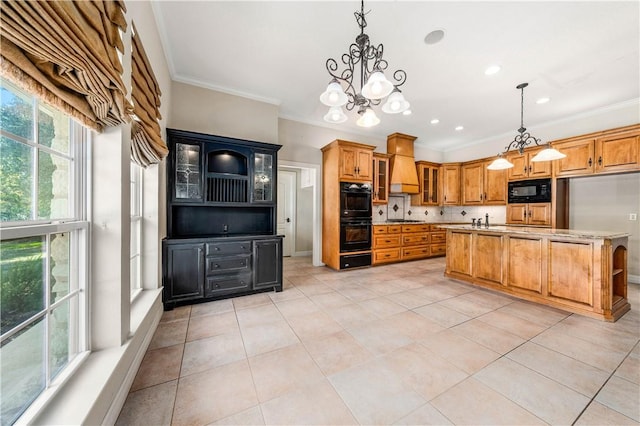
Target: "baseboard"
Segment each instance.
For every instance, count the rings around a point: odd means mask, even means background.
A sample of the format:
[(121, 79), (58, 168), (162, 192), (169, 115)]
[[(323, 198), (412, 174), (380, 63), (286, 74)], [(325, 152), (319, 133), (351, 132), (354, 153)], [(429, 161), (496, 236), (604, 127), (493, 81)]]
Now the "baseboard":
[(147, 330), (142, 343), (139, 347), (115, 396), (112, 403), (105, 416), (103, 423), (108, 425), (115, 424), (123, 407), (137, 373), (156, 330), (162, 315), (162, 309), (152, 319), (151, 325)]
[(297, 251), (292, 254), (292, 257), (299, 257), (306, 256), (310, 256), (312, 255), (312, 251)]
[(627, 280), (628, 278), (628, 283), (639, 284), (640, 284), (640, 275), (636, 275), (628, 274)]

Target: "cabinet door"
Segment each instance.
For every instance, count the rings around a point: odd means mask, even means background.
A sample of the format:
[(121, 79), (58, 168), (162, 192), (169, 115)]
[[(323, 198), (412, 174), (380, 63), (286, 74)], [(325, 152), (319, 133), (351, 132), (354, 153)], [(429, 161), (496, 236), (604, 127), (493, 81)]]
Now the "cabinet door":
[(431, 177), (430, 181), (431, 185), (431, 194), (429, 202), (430, 205), (438, 205), (440, 202), (440, 193), (439, 189), (440, 183), (440, 177), (441, 171), (440, 167), (431, 167), (429, 170)]
[(164, 302), (180, 301), (204, 297), (204, 244), (172, 244), (166, 246), (165, 255), (165, 263)]
[(543, 248), (542, 239), (523, 238), (514, 236), (510, 236), (508, 240), (508, 247), (509, 251), (507, 280), (506, 285), (517, 288), (519, 290), (541, 294), (543, 286), (542, 267), (542, 260)]
[(278, 237), (277, 239), (259, 240), (254, 241), (254, 278), (253, 287), (256, 289), (270, 287), (276, 287), (277, 291), (282, 291), (282, 240)]
[(175, 175), (173, 176), (174, 186), (173, 196), (176, 201), (202, 201), (202, 188), (201, 149), (200, 145), (195, 144), (175, 143), (175, 155), (174, 159), (175, 163)]
[(445, 165), (443, 167), (443, 205), (459, 205), (461, 200), (460, 199), (460, 165)]
[(528, 178), (538, 178), (551, 177), (552, 173), (552, 161), (538, 161), (534, 162), (530, 160), (539, 152), (544, 148), (541, 148), (534, 150), (527, 153), (528, 157), (527, 159), (528, 165)]
[(589, 174), (593, 173), (594, 169), (594, 139), (583, 140), (556, 144), (553, 147), (566, 155), (566, 157), (554, 162), (554, 166), (555, 177)]
[(419, 205), (438, 205), (440, 201), (440, 193), (439, 188), (440, 184), (440, 167), (426, 164), (417, 164), (417, 169), (420, 191), (417, 195), (412, 196), (412, 200)]
[(628, 135), (620, 135), (596, 140), (596, 172), (606, 172), (610, 171), (615, 172), (639, 170), (640, 166), (640, 136), (632, 136)]
[(463, 164), (461, 171), (462, 175), (462, 204), (467, 205), (482, 204), (484, 196), (483, 183), (483, 175), (484, 163)]
[(274, 182), (273, 155), (264, 153), (255, 153), (254, 160), (254, 167), (253, 198), (253, 202), (273, 202), (274, 200), (273, 194)]
[(527, 211), (527, 223), (533, 225), (551, 225), (551, 203), (536, 203), (534, 204), (528, 204)]
[(507, 201), (507, 170), (489, 170), (485, 167), (491, 162), (487, 162), (483, 164), (484, 170), (484, 204), (489, 205), (505, 205)]
[(471, 275), (472, 270), (471, 266), (472, 258), (471, 260), (472, 234), (470, 233), (456, 232), (454, 231), (447, 234), (447, 254), (446, 256), (447, 272), (452, 273), (459, 273), (465, 275)]
[(513, 164), (513, 167), (508, 169), (508, 180), (514, 180), (523, 179), (528, 177), (528, 162), (526, 153), (520, 154), (516, 152), (508, 155), (507, 160)]
[(527, 204), (508, 204), (506, 211), (506, 220), (508, 224), (527, 224)]
[(356, 179), (356, 174), (358, 154), (358, 149), (351, 147), (340, 147), (340, 178), (351, 179)]
[(473, 274), (474, 277), (500, 284), (503, 282), (503, 246), (504, 234), (483, 234), (479, 233), (473, 236)]
[(372, 181), (373, 177), (372, 168), (372, 161), (373, 155), (371, 151), (360, 149), (356, 151), (357, 158), (356, 165), (356, 174), (359, 179)]
[(373, 195), (373, 204), (385, 204), (388, 202), (389, 180), (389, 162), (387, 157), (380, 157), (373, 155), (374, 188)]
[(549, 245), (548, 284), (548, 295), (584, 305), (593, 306), (594, 281), (593, 264), (594, 252), (593, 243), (589, 242), (550, 241)]

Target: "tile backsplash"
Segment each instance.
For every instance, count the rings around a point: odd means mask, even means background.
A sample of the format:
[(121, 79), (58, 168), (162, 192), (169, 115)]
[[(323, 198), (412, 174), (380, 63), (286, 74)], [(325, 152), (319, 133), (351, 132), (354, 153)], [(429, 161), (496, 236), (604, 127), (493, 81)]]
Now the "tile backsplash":
[(472, 218), (482, 218), (484, 223), (486, 213), (489, 214), (489, 220), (490, 224), (504, 224), (506, 221), (506, 206), (415, 206), (411, 205), (411, 196), (403, 194), (395, 194), (389, 196), (389, 202), (385, 205), (376, 205), (373, 209), (373, 222), (383, 222), (389, 219), (400, 219), (423, 220), (429, 222), (467, 222), (471, 223)]

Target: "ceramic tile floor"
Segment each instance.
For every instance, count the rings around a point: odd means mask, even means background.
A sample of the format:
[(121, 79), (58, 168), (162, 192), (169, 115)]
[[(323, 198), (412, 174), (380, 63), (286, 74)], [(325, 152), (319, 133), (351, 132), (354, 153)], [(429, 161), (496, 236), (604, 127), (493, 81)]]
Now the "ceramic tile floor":
[(554, 424), (605, 425), (640, 424), (640, 285), (628, 286), (632, 311), (612, 324), (529, 303), (444, 278), (444, 258), (440, 258), (337, 273), (327, 268), (311, 266), (310, 258), (286, 258), (284, 264), (285, 290), (177, 308), (164, 313), (117, 422), (125, 425), (290, 424), (510, 424)]

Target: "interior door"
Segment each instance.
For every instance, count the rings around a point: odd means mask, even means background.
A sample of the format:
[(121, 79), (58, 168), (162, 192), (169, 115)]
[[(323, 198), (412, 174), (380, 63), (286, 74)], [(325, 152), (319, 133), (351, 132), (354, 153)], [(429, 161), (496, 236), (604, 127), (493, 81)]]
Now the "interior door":
[(277, 213), (277, 233), (285, 236), (282, 246), (283, 256), (291, 256), (295, 248), (294, 239), (295, 241), (295, 223), (296, 173), (291, 171), (278, 170)]

